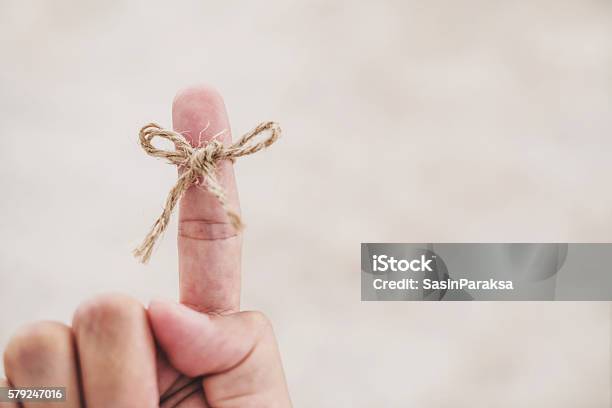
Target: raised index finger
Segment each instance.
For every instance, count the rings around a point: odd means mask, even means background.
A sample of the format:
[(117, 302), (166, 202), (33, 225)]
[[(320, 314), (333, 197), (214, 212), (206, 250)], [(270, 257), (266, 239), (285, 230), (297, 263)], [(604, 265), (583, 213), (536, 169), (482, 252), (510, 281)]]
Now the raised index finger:
[[(191, 186), (180, 201), (178, 244), (180, 291), (181, 302), (197, 310), (204, 312), (225, 313), (239, 310), (240, 296), (241, 234), (233, 228), (227, 215), (215, 196), (206, 190), (205, 186)], [(194, 86), (179, 92), (175, 98), (173, 105), (173, 126), (175, 131), (182, 133), (193, 146), (198, 146), (214, 138), (228, 145), (231, 141), (231, 131), (223, 99), (217, 91), (207, 86)], [(230, 208), (239, 214), (239, 202), (232, 163), (226, 160), (217, 163), (217, 178), (225, 190)]]

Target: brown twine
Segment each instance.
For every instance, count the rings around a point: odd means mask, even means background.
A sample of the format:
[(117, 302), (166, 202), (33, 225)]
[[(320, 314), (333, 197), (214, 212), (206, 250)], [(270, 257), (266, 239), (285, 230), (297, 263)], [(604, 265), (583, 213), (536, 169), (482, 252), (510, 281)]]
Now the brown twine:
[[(203, 184), (207, 190), (215, 196), (225, 211), (233, 228), (239, 231), (244, 227), (239, 215), (229, 207), (224, 189), (217, 178), (217, 163), (222, 160), (229, 160), (233, 162), (236, 158), (252, 154), (273, 144), (280, 136), (281, 130), (278, 124), (274, 122), (264, 122), (246, 134), (238, 141), (227, 147), (221, 142), (215, 138), (198, 147), (194, 147), (179, 133), (164, 129), (154, 123), (147, 124), (140, 130), (139, 139), (142, 147), (148, 155), (155, 157), (162, 158), (184, 170), (166, 198), (164, 209), (139, 247), (132, 252), (143, 264), (148, 261), (157, 240), (163, 233), (167, 226), (173, 210), (184, 193), (193, 185)], [(167, 150), (159, 149), (152, 145), (152, 140), (157, 137), (174, 142), (175, 150)], [(249, 143), (255, 136), (266, 131), (270, 131), (270, 136), (262, 141)]]

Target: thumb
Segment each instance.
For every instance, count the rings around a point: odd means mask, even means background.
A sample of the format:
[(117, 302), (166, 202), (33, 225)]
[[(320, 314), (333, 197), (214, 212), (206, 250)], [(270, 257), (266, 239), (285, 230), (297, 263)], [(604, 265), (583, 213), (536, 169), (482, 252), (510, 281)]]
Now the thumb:
[(277, 345), (271, 325), (262, 313), (254, 312), (241, 312), (225, 315), (213, 315), (200, 313), (178, 303), (155, 300), (149, 306), (148, 311), (155, 338), (173, 366), (182, 373), (190, 377), (204, 376), (203, 386), (206, 397), (211, 406), (223, 406), (229, 403), (239, 406), (256, 404), (258, 406), (290, 406), (289, 398)]

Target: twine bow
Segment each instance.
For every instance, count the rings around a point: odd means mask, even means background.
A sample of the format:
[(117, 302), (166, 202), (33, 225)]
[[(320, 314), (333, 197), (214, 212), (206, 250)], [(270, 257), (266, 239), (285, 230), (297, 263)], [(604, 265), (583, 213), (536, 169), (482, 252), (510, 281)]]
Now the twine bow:
[[(163, 233), (167, 226), (173, 210), (184, 193), (193, 185), (202, 185), (216, 197), (225, 211), (232, 226), (239, 231), (243, 226), (239, 215), (229, 207), (224, 189), (217, 179), (217, 163), (222, 160), (229, 160), (233, 161), (237, 158), (255, 153), (273, 144), (280, 136), (281, 130), (278, 124), (274, 122), (264, 122), (246, 134), (238, 141), (227, 147), (221, 142), (215, 138), (198, 147), (194, 147), (179, 133), (164, 129), (154, 123), (147, 124), (140, 131), (139, 136), (140, 144), (147, 154), (154, 157), (162, 158), (184, 170), (167, 196), (163, 210), (140, 246), (133, 251), (134, 255), (144, 264), (148, 261), (157, 240)], [(174, 142), (175, 150), (165, 150), (156, 148), (151, 142), (157, 137)], [(254, 137), (267, 130), (271, 134), (265, 139), (258, 142), (250, 142)]]

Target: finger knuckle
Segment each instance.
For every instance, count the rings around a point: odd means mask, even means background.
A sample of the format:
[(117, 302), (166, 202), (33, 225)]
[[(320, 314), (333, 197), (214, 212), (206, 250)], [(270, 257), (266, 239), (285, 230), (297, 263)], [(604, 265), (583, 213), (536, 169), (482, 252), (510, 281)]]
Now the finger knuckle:
[(56, 355), (65, 351), (66, 347), (70, 347), (72, 343), (72, 333), (69, 327), (61, 323), (55, 322), (42, 321), (29, 324), (18, 330), (10, 339), (4, 352), (4, 363), (7, 371), (18, 369), (22, 370), (37, 371), (43, 370), (47, 367), (50, 360)]
[(272, 325), (270, 319), (263, 313), (259, 311), (246, 311), (248, 312), (243, 312), (247, 323), (251, 329), (257, 332), (264, 332), (272, 330)]
[(136, 300), (128, 296), (120, 294), (104, 294), (93, 298), (81, 304), (77, 309), (73, 318), (73, 326), (77, 332), (83, 331), (94, 332), (106, 331), (116, 329), (118, 330), (136, 319), (141, 319), (144, 313), (144, 307)]

